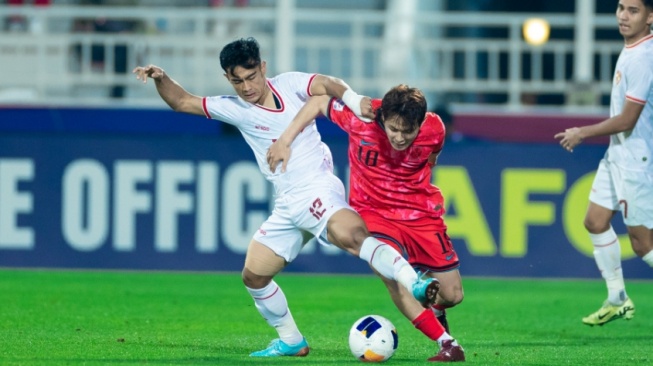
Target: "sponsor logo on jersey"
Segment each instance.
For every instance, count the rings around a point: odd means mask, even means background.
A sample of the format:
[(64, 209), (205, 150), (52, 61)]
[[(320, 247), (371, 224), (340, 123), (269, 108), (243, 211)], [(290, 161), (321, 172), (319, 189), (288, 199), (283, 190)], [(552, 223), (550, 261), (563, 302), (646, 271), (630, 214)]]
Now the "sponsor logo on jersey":
[(255, 128), (256, 129), (262, 130), (264, 131), (268, 131), (271, 129), (267, 126), (256, 125)]
[(366, 146), (373, 146), (376, 145), (372, 142), (369, 142), (364, 140), (361, 140), (360, 143), (361, 145)]

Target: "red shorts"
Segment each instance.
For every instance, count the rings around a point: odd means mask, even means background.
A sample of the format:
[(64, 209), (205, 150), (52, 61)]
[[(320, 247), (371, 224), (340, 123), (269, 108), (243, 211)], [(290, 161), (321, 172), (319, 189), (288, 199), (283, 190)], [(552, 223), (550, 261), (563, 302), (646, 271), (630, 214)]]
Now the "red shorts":
[(389, 220), (373, 212), (363, 211), (361, 215), (372, 235), (377, 239), (392, 246), (401, 253), (406, 260), (417, 270), (424, 272), (443, 272), (459, 268), (459, 260), (451, 241), (446, 232), (446, 226), (441, 218), (436, 219), (428, 218), (401, 222)]

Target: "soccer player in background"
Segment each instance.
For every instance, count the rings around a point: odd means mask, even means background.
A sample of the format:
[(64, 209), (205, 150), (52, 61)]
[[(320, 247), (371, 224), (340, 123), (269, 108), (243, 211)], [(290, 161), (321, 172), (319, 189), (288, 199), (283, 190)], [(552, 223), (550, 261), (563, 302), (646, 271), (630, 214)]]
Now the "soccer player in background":
[(267, 348), (250, 354), (255, 357), (306, 356), (309, 351), (308, 343), (299, 330), (289, 310), (285, 295), (273, 279), (286, 265), (294, 260), (305, 243), (313, 236), (322, 244), (332, 244), (366, 261), (384, 277), (397, 281), (427, 307), (435, 301), (439, 285), (437, 280), (419, 278), (414, 270), (392, 246), (383, 243), (371, 236), (360, 216), (346, 202), (344, 186), (334, 174), (331, 154), (315, 127), (306, 130), (297, 141), (295, 152), (297, 163), (284, 174), (276, 174), (268, 168), (265, 155), (272, 143), (279, 137), (311, 95), (329, 95), (341, 98), (360, 115), (371, 113), (369, 102), (354, 92), (341, 80), (328, 76), (295, 72), (284, 73), (270, 79), (266, 78), (266, 62), (261, 60), (259, 46), (254, 38), (246, 38), (227, 44), (220, 52), (220, 65), (237, 95), (201, 97), (189, 93), (159, 67), (153, 65), (136, 67), (133, 71), (143, 83), (152, 78), (162, 99), (175, 111), (204, 116), (231, 124), (238, 128), (253, 151), (261, 172), (273, 184), (276, 194), (274, 211), (255, 233), (249, 245), (242, 274), (243, 281), (261, 315), (278, 333), (279, 337), (271, 342)]
[(601, 325), (619, 318), (632, 319), (636, 308), (626, 292), (621, 264), (621, 251), (618, 238), (610, 222), (616, 212), (621, 211), (634, 252), (653, 268), (653, 35), (650, 28), (653, 23), (653, 0), (619, 0), (616, 13), (619, 30), (625, 41), (625, 45), (616, 63), (611, 95), (610, 118), (596, 124), (568, 129), (555, 135), (561, 146), (570, 152), (585, 139), (590, 137), (610, 135), (610, 144), (604, 157), (599, 164), (589, 197), (589, 204), (584, 222), (594, 247), (593, 254), (598, 267), (607, 284), (608, 296), (600, 309), (581, 320), (588, 325)]
[(271, 147), (267, 159), (273, 172), (281, 161), (281, 172), (292, 170), (294, 164), (300, 164), (295, 157), (297, 142), (319, 114), (325, 115), (349, 134), (350, 190), (350, 204), (363, 218), (373, 236), (397, 249), (416, 270), (440, 281), (440, 289), (435, 304), (425, 310), (398, 282), (387, 278), (383, 279), (395, 305), (416, 328), (439, 345), (440, 351), (428, 361), (465, 361), (464, 350), (449, 334), (445, 310), (463, 301), (463, 291), (458, 257), (446, 232), (446, 226), (442, 217), (445, 211), (443, 198), (439, 188), (431, 184), (432, 170), (445, 141), (445, 128), (441, 119), (434, 113), (427, 113), (427, 101), (420, 90), (400, 84), (387, 92), (382, 100), (371, 100), (376, 117), (370, 122), (363, 121), (339, 100), (327, 96), (311, 98), (286, 131)]

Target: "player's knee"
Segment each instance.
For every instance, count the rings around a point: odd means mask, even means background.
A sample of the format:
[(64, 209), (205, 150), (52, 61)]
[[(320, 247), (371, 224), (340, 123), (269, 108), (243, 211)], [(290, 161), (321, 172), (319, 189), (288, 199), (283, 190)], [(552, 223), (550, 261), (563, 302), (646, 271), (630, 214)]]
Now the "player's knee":
[(346, 250), (350, 253), (355, 256), (359, 256), (363, 242), (371, 235), (364, 226), (354, 226), (356, 227), (351, 227), (346, 235), (345, 242)]
[(333, 227), (329, 227), (329, 240), (348, 252), (353, 255), (358, 256), (363, 242), (370, 235), (362, 220), (360, 220), (360, 224), (354, 223), (348, 223), (344, 225), (337, 225)]
[(258, 275), (246, 268), (244, 268), (241, 274), (242, 281), (246, 287), (254, 289), (258, 289), (263, 288), (271, 282), (272, 278), (271, 276), (264, 276)]
[(458, 291), (455, 295), (452, 300), (452, 306), (454, 306), (460, 304), (464, 299), (464, 295), (462, 291)]
[(595, 234), (599, 234), (604, 232), (608, 230), (609, 228), (609, 223), (605, 223), (591, 217), (586, 217), (584, 220), (584, 226), (586, 230), (590, 233)]
[(353, 245), (359, 251), (363, 243), (370, 235), (362, 220), (361, 220), (359, 225), (354, 226), (351, 230), (350, 234)]
[(438, 296), (439, 296), (444, 304), (450, 307), (454, 306), (461, 303), (464, 298), (464, 294), (461, 287), (451, 287), (441, 286)]

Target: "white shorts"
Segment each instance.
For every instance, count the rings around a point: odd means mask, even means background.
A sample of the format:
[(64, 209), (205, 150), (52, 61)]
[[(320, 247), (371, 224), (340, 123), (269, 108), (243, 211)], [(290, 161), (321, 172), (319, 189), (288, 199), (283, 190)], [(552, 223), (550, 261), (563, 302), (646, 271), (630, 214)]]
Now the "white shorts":
[(594, 179), (589, 197), (590, 201), (601, 206), (614, 211), (621, 211), (625, 225), (630, 226), (643, 226), (653, 230), (653, 175), (643, 171), (631, 171), (622, 169), (618, 166), (602, 159), (599, 165), (596, 175)]
[(331, 215), (343, 208), (353, 210), (346, 201), (344, 185), (334, 174), (325, 173), (318, 178), (311, 180), (306, 185), (294, 188), (288, 193), (278, 196), (275, 200), (275, 206), (271, 215), (261, 226), (253, 238), (269, 248), (288, 262), (292, 262), (297, 256), (304, 244), (315, 236), (321, 245), (332, 245), (327, 239), (326, 227)]

